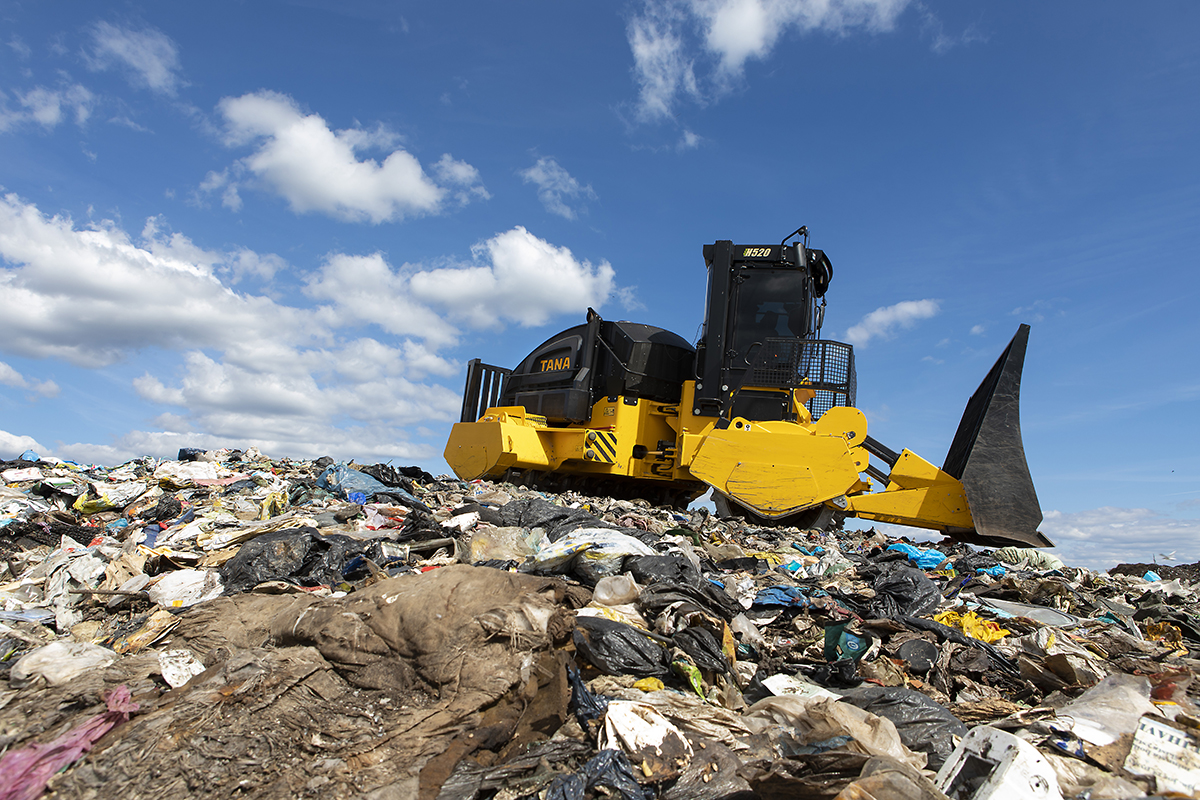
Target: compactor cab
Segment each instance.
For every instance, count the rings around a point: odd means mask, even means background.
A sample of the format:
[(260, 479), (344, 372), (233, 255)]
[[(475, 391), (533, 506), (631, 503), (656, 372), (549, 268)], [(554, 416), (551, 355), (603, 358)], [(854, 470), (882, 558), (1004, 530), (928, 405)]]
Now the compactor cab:
[(586, 322), (547, 339), (512, 370), (470, 361), (461, 420), (454, 426), (445, 451), (446, 461), (462, 479), (491, 478), (683, 505), (712, 488), (718, 508), (764, 523), (812, 525), (852, 516), (937, 530), (955, 538), (983, 543), (1051, 546), (1036, 529), (1042, 518), (1021, 443), (1018, 413), (1019, 387), (1028, 330), (1024, 324), (969, 403), (942, 469), (906, 450), (895, 452), (867, 435), (867, 420), (855, 406), (856, 380), (852, 345), (819, 338), (833, 265), (823, 251), (809, 248), (804, 226), (776, 245), (739, 245), (723, 240), (702, 248), (709, 280), (703, 330), (695, 347), (674, 333), (646, 324), (606, 321), (589, 308)]

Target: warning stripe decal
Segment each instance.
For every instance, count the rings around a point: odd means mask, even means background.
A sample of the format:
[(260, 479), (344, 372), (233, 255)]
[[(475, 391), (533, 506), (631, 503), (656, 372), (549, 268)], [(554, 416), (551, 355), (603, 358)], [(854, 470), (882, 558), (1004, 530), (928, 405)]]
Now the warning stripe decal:
[(587, 451), (593, 460), (609, 464), (616, 464), (616, 435), (610, 432), (592, 431), (588, 435)]

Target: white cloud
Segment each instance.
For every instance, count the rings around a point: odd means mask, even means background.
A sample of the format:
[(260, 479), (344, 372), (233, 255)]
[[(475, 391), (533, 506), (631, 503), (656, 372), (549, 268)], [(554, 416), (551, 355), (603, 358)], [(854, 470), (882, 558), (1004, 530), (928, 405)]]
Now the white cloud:
[(693, 57), (688, 54), (684, 39), (684, 29), (687, 17), (683, 3), (648, 0), (641, 12), (631, 19), (627, 31), (628, 40), (634, 57), (634, 71), (639, 90), (638, 117), (645, 122), (672, 117), (675, 99), (682, 94), (697, 100), (700, 96)]
[(894, 305), (879, 308), (865, 315), (861, 321), (849, 329), (845, 335), (846, 341), (857, 346), (864, 346), (872, 339), (880, 338), (884, 339), (891, 338), (897, 331), (913, 327), (918, 321), (935, 316), (940, 310), (938, 301), (929, 299), (914, 301), (903, 301)]
[[(460, 336), (460, 326), (533, 325), (601, 303), (614, 291), (612, 267), (605, 261), (596, 266), (517, 227), (473, 247), (473, 260), (457, 266), (389, 265), (382, 255), (331, 254), (303, 288), (318, 305), (304, 309), (230, 287), (241, 279), (269, 280), (291, 269), (280, 257), (246, 250), (210, 251), (168, 227), (161, 217), (150, 218), (136, 239), (106, 220), (81, 229), (67, 217), (48, 217), (11, 194), (0, 199), (0, 314), (5, 330), (0, 351), (36, 358), (60, 358), (81, 366), (102, 367), (146, 349), (180, 353), (178, 366), (147, 372), (132, 383), (142, 400), (171, 409), (156, 418), (161, 431), (133, 431), (113, 442), (59, 445), (54, 455), (101, 463), (116, 463), (138, 455), (172, 456), (179, 447), (255, 446), (274, 455), (427, 458), (437, 455), (426, 445), (411, 441), (408, 431), (424, 423), (453, 420), (459, 407), (458, 387), (449, 390), (435, 381), (459, 376), (462, 366), (438, 352)], [(52, 395), (53, 382), (35, 382), (3, 364), (0, 383)]]
[(970, 334), (978, 336), (984, 334), (986, 330), (985, 326), (981, 324), (973, 325), (970, 330)]
[(922, 35), (930, 40), (932, 50), (939, 55), (947, 52), (957, 46), (965, 46), (978, 42), (987, 41), (987, 37), (983, 35), (975, 24), (970, 24), (959, 34), (948, 33), (942, 20), (921, 2), (915, 4), (921, 16), (921, 29)]
[(615, 272), (606, 260), (597, 265), (576, 259), (568, 248), (555, 246), (519, 226), (472, 247), (477, 264), (418, 272), (411, 277), (410, 286), (415, 298), (444, 307), (450, 315), (477, 327), (493, 327), (506, 320), (525, 326), (541, 325), (557, 314), (579, 311), (589, 306), (600, 306), (613, 293)]
[(246, 336), (300, 339), (309, 326), (300, 310), (279, 306), (269, 298), (237, 293), (223, 285), (216, 272), (229, 261), (243, 258), (201, 250), (180, 234), (162, 235), (157, 220), (148, 220), (140, 245), (108, 221), (79, 231), (68, 217), (48, 218), (10, 193), (0, 200), (0, 258), (16, 267), (0, 270), (0, 317), (5, 320), (4, 350), (29, 357), (57, 357), (85, 367), (117, 362), (129, 351), (149, 347), (226, 347)]
[[(792, 32), (822, 31), (836, 35), (845, 35), (857, 28), (873, 33), (889, 31), (911, 0), (645, 0), (642, 9), (631, 19), (626, 33), (634, 58), (634, 71), (639, 90), (638, 118), (647, 121), (669, 118), (680, 95), (696, 99), (720, 95), (740, 76), (748, 59), (766, 59), (781, 37)], [(708, 91), (702, 91), (696, 75), (700, 59), (715, 62), (707, 81)]]
[[(242, 203), (237, 193), (242, 172), (253, 176), (261, 186), (283, 197), (296, 213), (316, 212), (347, 221), (369, 221), (376, 224), (441, 211), (448, 198), (460, 204), (489, 197), (475, 168), (446, 154), (432, 168), (441, 186), (427, 174), (416, 157), (397, 146), (397, 137), (383, 128), (332, 130), (320, 115), (303, 113), (292, 98), (268, 90), (232, 98), (223, 98), (218, 107), (225, 123), (225, 142), (229, 147), (254, 146), (254, 152), (239, 161), (232, 170), (221, 173), (210, 172), (201, 188), (211, 191), (223, 188), (223, 203), (236, 210)], [(391, 150), (382, 161), (359, 158), (360, 152), (373, 149)]]
[(32, 437), (13, 434), (0, 429), (0, 459), (10, 460), (18, 457), (26, 451), (31, 450), (41, 456), (46, 454), (47, 450)]
[(491, 196), (483, 185), (480, 174), (476, 168), (465, 162), (454, 159), (450, 154), (446, 153), (434, 164), (433, 169), (434, 174), (442, 183), (456, 188), (453, 193), (456, 201), (461, 205), (465, 205), (473, 199), (489, 200)]
[(94, 96), (83, 86), (76, 84), (54, 89), (39, 86), (23, 94), (17, 93), (17, 100), (21, 108), (14, 110), (9, 108), (4, 95), (0, 92), (0, 131), (5, 131), (22, 124), (31, 123), (40, 125), (48, 130), (58, 126), (68, 114), (77, 125), (83, 126), (90, 117), (95, 100)]
[(532, 183), (537, 186), (539, 199), (547, 211), (570, 220), (577, 219), (577, 210), (568, 203), (578, 199), (596, 199), (597, 195), (590, 185), (582, 185), (551, 157), (538, 158), (534, 165), (520, 173), (525, 183)]
[(140, 31), (117, 26), (107, 22), (99, 22), (92, 28), (93, 50), (86, 56), (92, 69), (103, 70), (116, 65), (126, 69), (135, 85), (171, 96), (175, 95), (180, 84), (178, 48), (168, 36), (160, 31), (149, 28)]
[(1200, 560), (1200, 519), (1174, 519), (1147, 509), (1104, 507), (1075, 513), (1048, 511), (1040, 528), (1057, 546), (1053, 551), (1069, 566), (1082, 566), (1098, 570), (1108, 569), (1120, 563), (1153, 563), (1157, 554), (1175, 552), (1176, 563), (1193, 563)]
[(315, 299), (328, 302), (327, 311), (334, 324), (341, 326), (377, 325), (389, 334), (419, 337), (436, 346), (452, 343), (457, 338), (458, 330), (413, 294), (409, 286), (409, 276), (414, 269), (394, 270), (380, 253), (367, 256), (336, 254), (329, 256), (319, 272), (310, 279), (304, 290), (307, 295)]
[(9, 40), (7, 44), (17, 56), (21, 60), (28, 60), (32, 54), (31, 48), (18, 36), (14, 34)]
[(0, 361), (0, 384), (33, 391), (46, 397), (53, 397), (58, 395), (60, 390), (57, 384), (53, 381), (43, 381), (29, 380), (12, 367), (6, 363)]

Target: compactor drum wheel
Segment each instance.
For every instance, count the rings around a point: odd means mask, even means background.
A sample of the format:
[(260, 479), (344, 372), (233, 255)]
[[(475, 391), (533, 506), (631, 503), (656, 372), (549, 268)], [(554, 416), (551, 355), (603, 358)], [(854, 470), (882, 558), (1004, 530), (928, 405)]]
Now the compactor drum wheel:
[(714, 491), (712, 497), (718, 518), (740, 518), (754, 526), (763, 527), (793, 527), (798, 529), (828, 531), (840, 528), (845, 517), (834, 509), (821, 505), (779, 518), (769, 518), (753, 512), (724, 495)]

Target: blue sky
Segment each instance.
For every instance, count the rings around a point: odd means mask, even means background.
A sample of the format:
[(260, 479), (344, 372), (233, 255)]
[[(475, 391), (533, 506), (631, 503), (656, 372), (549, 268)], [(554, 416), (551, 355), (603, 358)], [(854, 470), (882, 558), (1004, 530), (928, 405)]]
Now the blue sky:
[(1102, 567), (1174, 551), (1183, 562), (1200, 559), (1200, 496), (1197, 254), (1200, 243), (1200, 7), (1190, 2), (1065, 4), (842, 0), (659, 0), (610, 3), (121, 3), (0, 4), (0, 458), (31, 448), (48, 455), (111, 465), (142, 454), (171, 457), (180, 446), (256, 446), (274, 456), (392, 459), (437, 471), (469, 357), (510, 366), (551, 333), (582, 321), (585, 309), (667, 327), (692, 340), (703, 312), (705, 242), (771, 243), (804, 223), (835, 266), (824, 335), (858, 345), (859, 402), (879, 440), (941, 462), (966, 400), (1021, 321), (1033, 326), (1023, 385), (1022, 427), (1049, 534), (1067, 562)]

